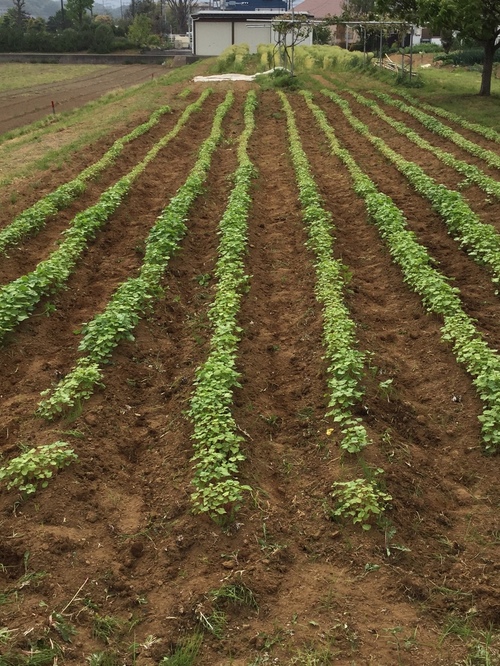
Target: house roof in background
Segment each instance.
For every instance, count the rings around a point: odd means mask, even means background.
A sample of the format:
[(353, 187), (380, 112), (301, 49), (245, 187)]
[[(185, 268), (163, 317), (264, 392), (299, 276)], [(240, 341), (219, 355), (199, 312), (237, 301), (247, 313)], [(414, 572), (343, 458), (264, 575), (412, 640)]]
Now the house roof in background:
[(304, 0), (304, 1), (294, 6), (294, 9), (299, 12), (308, 12), (317, 18), (323, 18), (328, 15), (337, 16), (342, 13), (342, 8), (343, 0)]

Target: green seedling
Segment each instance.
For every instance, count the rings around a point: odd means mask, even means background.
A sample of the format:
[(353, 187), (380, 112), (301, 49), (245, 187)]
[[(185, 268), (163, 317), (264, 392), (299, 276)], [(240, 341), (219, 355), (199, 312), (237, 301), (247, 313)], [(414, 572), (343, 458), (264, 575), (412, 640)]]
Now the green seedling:
[(159, 666), (193, 666), (200, 649), (203, 639), (203, 634), (199, 633), (195, 633), (179, 641), (171, 655), (165, 657), (160, 661)]
[(62, 469), (79, 458), (66, 442), (58, 441), (51, 444), (41, 446), (37, 448), (32, 448), (13, 459), (5, 466), (0, 469), (0, 481), (7, 481), (7, 489), (18, 488), (25, 497), (29, 496), (35, 493), (39, 487), (44, 488), (48, 486), (49, 480), (53, 475), (54, 471)]
[[(364, 478), (360, 478), (351, 481), (334, 483), (332, 495), (336, 502), (336, 508), (330, 513), (331, 517), (338, 518), (351, 518), (354, 524), (361, 524), (363, 530), (371, 530), (371, 525), (370, 520), (374, 517), (378, 517), (385, 509), (385, 505), (392, 500), (392, 497), (378, 486), (375, 480), (370, 481)], [(377, 470), (379, 474), (383, 470)]]

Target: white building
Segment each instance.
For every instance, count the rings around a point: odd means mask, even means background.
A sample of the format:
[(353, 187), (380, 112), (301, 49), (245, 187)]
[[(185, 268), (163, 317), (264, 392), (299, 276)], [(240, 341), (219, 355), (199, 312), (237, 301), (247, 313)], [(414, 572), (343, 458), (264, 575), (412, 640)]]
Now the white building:
[[(204, 10), (192, 13), (193, 54), (200, 56), (218, 56), (229, 46), (242, 43), (248, 44), (250, 53), (256, 53), (259, 44), (273, 44), (277, 42), (272, 27), (272, 20), (282, 14), (282, 10), (233, 11), (215, 10)], [(310, 35), (301, 44), (312, 45), (312, 30)]]

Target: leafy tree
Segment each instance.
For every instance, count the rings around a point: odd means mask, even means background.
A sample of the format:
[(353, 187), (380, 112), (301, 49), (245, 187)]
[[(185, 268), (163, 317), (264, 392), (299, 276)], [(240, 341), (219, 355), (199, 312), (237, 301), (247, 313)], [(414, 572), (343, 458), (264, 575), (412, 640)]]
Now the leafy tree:
[(131, 42), (138, 46), (141, 46), (148, 43), (149, 38), (151, 34), (151, 20), (146, 14), (138, 14), (134, 19), (128, 31), (128, 37)]
[(453, 46), (455, 42), (454, 31), (448, 28), (442, 28), (440, 38), (441, 36), (441, 43), (445, 53), (449, 53)]
[(375, 20), (375, 0), (345, 0), (342, 4), (342, 9), (341, 20)]
[(90, 30), (76, 30), (71, 28), (67, 28), (61, 34), (58, 41), (58, 50), (62, 52), (67, 52), (83, 51), (91, 48), (93, 39), (93, 32)]
[(150, 32), (162, 33), (161, 23), (162, 25), (162, 6), (154, 0), (135, 0), (126, 8), (124, 15), (124, 21), (130, 26), (136, 16), (143, 15), (148, 17), (151, 23), (150, 28)]
[(379, 10), (405, 19), (430, 25), (432, 29), (444, 31), (445, 35), (453, 31), (458, 31), (461, 38), (473, 39), (484, 48), (484, 60), (480, 91), (479, 95), (488, 96), (491, 92), (491, 83), (495, 53), (500, 47), (500, 13), (500, 2), (496, 0), (377, 0)]
[(420, 0), (376, 0), (375, 8), (379, 15), (386, 15), (393, 19), (400, 19), (417, 24), (419, 19), (419, 4)]
[(488, 96), (491, 92), (491, 81), (495, 54), (500, 46), (500, 41), (497, 41), (500, 36), (500, 3), (496, 0), (420, 0), (421, 17), (433, 26), (447, 30), (458, 30), (461, 37), (469, 37), (480, 43), (484, 50), (484, 61), (480, 91), (479, 95)]
[(18, 52), (23, 50), (23, 43), (25, 27), (29, 16), (23, 17), (23, 20), (19, 25), (17, 12), (15, 8), (11, 7), (7, 11), (0, 19), (0, 51), (5, 52)]
[(68, 16), (59, 9), (53, 16), (49, 17), (47, 21), (46, 28), (48, 32), (58, 32), (63, 30), (66, 28), (72, 27), (72, 23)]
[(289, 66), (293, 76), (293, 55), (295, 46), (305, 40), (310, 34), (313, 29), (313, 24), (310, 19), (310, 16), (306, 14), (295, 13), (292, 21), (292, 14), (286, 13), (273, 20), (272, 27), (276, 41), (276, 47), (280, 53), (282, 65), (285, 67)]
[[(379, 19), (375, 12), (376, 0), (344, 0), (342, 7), (342, 13), (340, 17), (341, 21), (371, 21)], [(380, 28), (367, 26), (362, 27), (360, 26), (357, 30), (362, 41), (365, 41), (367, 50), (377, 50), (380, 38)]]
[(36, 18), (30, 17), (27, 22), (26, 27), (27, 32), (34, 33), (42, 33), (46, 31), (46, 22), (44, 18), (38, 17)]
[(52, 52), (57, 49), (54, 37), (54, 35), (46, 30), (46, 20), (40, 17), (38, 18), (30, 18), (28, 22), (26, 32), (24, 33), (23, 44), (23, 50), (38, 52)]
[(113, 21), (112, 17), (108, 14), (99, 14), (94, 16), (94, 23), (97, 24), (106, 24), (112, 27), (113, 25)]
[(130, 21), (132, 21), (135, 16), (143, 14), (148, 16), (152, 19), (153, 15), (157, 13), (158, 9), (156, 4), (154, 0), (135, 0), (133, 3), (129, 4), (124, 13), (124, 17)]
[(105, 22), (99, 22), (94, 32), (94, 36), (92, 48), (96, 53), (103, 53), (101, 54), (109, 53), (113, 50), (114, 34), (111, 25)]
[(323, 45), (331, 44), (331, 40), (332, 36), (330, 27), (325, 24), (314, 25), (313, 32), (313, 43)]
[(87, 11), (92, 11), (94, 0), (67, 0), (66, 7), (67, 13), (71, 19), (73, 19), (80, 29), (83, 29), (84, 21)]

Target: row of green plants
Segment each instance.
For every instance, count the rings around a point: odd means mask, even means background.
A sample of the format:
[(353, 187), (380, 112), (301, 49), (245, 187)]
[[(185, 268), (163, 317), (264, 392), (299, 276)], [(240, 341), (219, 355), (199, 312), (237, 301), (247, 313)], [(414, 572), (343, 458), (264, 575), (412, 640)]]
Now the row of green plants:
[[(352, 112), (347, 102), (332, 91), (324, 90), (322, 92), (339, 106), (351, 125), (386, 157), (408, 180), (417, 192), (429, 200), (436, 211), (445, 222), (453, 238), (463, 247), (467, 248), (470, 256), (479, 263), (487, 265), (492, 272), (492, 281), (497, 285), (500, 281), (500, 236), (493, 226), (482, 222), (478, 216), (472, 211), (459, 192), (447, 188), (428, 176), (420, 166), (404, 158), (392, 149), (380, 138), (373, 135), (368, 126), (360, 121)], [(484, 180), (493, 180), (485, 176), (481, 183), (486, 187)], [(451, 161), (457, 161), (452, 155)], [(475, 176), (480, 179), (480, 172)]]
[(234, 182), (225, 211), (221, 219), (218, 232), (220, 237), (215, 274), (217, 280), (216, 293), (208, 312), (208, 317), (212, 327), (209, 355), (203, 365), (196, 370), (195, 389), (191, 399), (189, 413), (193, 426), (195, 473), (192, 482), (196, 491), (191, 495), (195, 513), (206, 513), (219, 523), (231, 517), (241, 504), (244, 491), (251, 488), (240, 483), (237, 477), (239, 465), (245, 458), (241, 450), (242, 437), (238, 430), (231, 412), (234, 388), (239, 386), (239, 374), (236, 368), (237, 353), (241, 330), (237, 321), (242, 296), (248, 288), (249, 276), (245, 274), (244, 256), (247, 249), (247, 231), (248, 215), (252, 201), (250, 189), (255, 173), (255, 169), (248, 155), (247, 147), (255, 125), (254, 115), (257, 103), (255, 91), (250, 91), (247, 96), (244, 109), (244, 129), (239, 139), (237, 153), (238, 165), (233, 177)]
[[(438, 55), (434, 59), (435, 61), (439, 61), (446, 65), (464, 66), (464, 67), (476, 65), (481, 65), (484, 63), (485, 53), (483, 48), (472, 48), (468, 49), (462, 49)], [(493, 62), (500, 62), (500, 52), (496, 51), (494, 55)]]
[(0, 467), (0, 482), (5, 482), (7, 490), (14, 488), (19, 490), (23, 498), (29, 497), (41, 488), (46, 488), (55, 472), (62, 469), (78, 459), (78, 457), (70, 447), (68, 443), (63, 441), (58, 441), (38, 447), (27, 448), (19, 455), (10, 460), (7, 464)]
[(243, 71), (246, 63), (250, 56), (249, 46), (245, 42), (228, 46), (216, 59), (214, 68), (217, 73), (230, 72), (239, 72)]
[(500, 133), (492, 128), (473, 122), (469, 121), (461, 116), (437, 106), (418, 100), (405, 90), (398, 90), (398, 94), (413, 106), (418, 107), (458, 124), (464, 128), (481, 135), (490, 140), (500, 143)]
[(308, 246), (315, 256), (316, 282), (316, 296), (323, 308), (323, 339), (328, 366), (329, 410), (327, 414), (339, 425), (342, 435), (341, 448), (351, 453), (357, 453), (369, 444), (369, 439), (361, 418), (353, 416), (353, 410), (364, 394), (361, 384), (364, 372), (365, 354), (357, 348), (355, 324), (344, 301), (343, 293), (346, 287), (346, 279), (349, 273), (347, 267), (333, 256), (334, 228), (331, 213), (325, 209), (306, 155), (302, 147), (292, 108), (284, 93), (278, 91), (286, 114), (291, 156), (299, 189), (303, 218), (308, 230)]
[[(325, 209), (306, 155), (302, 147), (292, 108), (285, 94), (278, 90), (287, 119), (290, 152), (298, 186), (303, 218), (308, 232), (307, 246), (315, 256), (316, 284), (316, 296), (323, 309), (323, 340), (328, 367), (329, 409), (327, 413), (339, 425), (342, 436), (340, 448), (347, 452), (360, 455), (370, 442), (362, 419), (353, 415), (352, 410), (359, 402), (364, 392), (361, 386), (366, 355), (358, 349), (355, 334), (355, 323), (351, 318), (343, 297), (347, 282), (348, 268), (333, 256), (334, 236), (335, 230), (331, 213)], [(336, 520), (347, 519), (367, 530), (371, 529), (373, 519), (379, 520), (392, 498), (381, 482), (382, 469), (373, 469), (362, 462), (365, 477), (333, 482), (331, 495), (334, 503), (329, 515)], [(334, 431), (329, 428), (327, 435)]]
[[(294, 63), (298, 70), (310, 70), (318, 68), (325, 70), (348, 70), (362, 66), (370, 61), (373, 57), (373, 53), (369, 53), (365, 54), (357, 52), (352, 52), (337, 46), (321, 45), (315, 45), (311, 46), (299, 45), (294, 48)], [(282, 65), (278, 49), (274, 46), (270, 44), (261, 44), (258, 48), (257, 52), (260, 60), (260, 64), (264, 69), (268, 69)]]
[(500, 156), (491, 150), (485, 149), (473, 142), (467, 139), (460, 134), (430, 115), (416, 108), (379, 91), (372, 91), (376, 96), (387, 104), (396, 108), (410, 115), (415, 118), (420, 122), (429, 130), (450, 140), (458, 146), (476, 157), (483, 160), (490, 166), (500, 169)]
[(420, 148), (428, 151), (435, 155), (440, 161), (454, 169), (466, 177), (463, 186), (473, 182), (476, 185), (486, 193), (500, 199), (500, 182), (490, 177), (483, 171), (474, 165), (466, 162), (457, 158), (452, 154), (432, 144), (409, 127), (405, 123), (396, 120), (384, 112), (380, 106), (373, 100), (367, 98), (353, 91), (348, 91), (357, 101), (370, 109), (372, 113), (388, 124), (400, 134), (406, 137)]
[[(80, 405), (82, 400), (88, 399), (102, 379), (102, 365), (109, 362), (112, 352), (122, 339), (134, 341), (133, 332), (143, 314), (147, 312), (154, 299), (161, 295), (161, 281), (168, 262), (178, 247), (187, 230), (186, 223), (189, 211), (194, 201), (201, 194), (210, 167), (212, 156), (222, 136), (222, 121), (233, 102), (234, 95), (229, 92), (215, 114), (210, 135), (201, 145), (196, 162), (186, 180), (157, 219), (146, 240), (144, 259), (138, 276), (125, 280), (113, 294), (105, 310), (82, 327), (83, 336), (78, 349), (85, 353), (77, 362), (72, 370), (53, 387), (43, 392), (37, 411), (38, 415), (49, 420)], [(194, 105), (199, 109), (205, 97), (204, 93)]]
[(153, 112), (148, 121), (138, 126), (131, 132), (115, 141), (109, 150), (95, 163), (87, 167), (74, 179), (61, 185), (55, 190), (39, 200), (29, 208), (23, 211), (6, 227), (0, 231), (0, 253), (5, 254), (8, 247), (19, 242), (28, 235), (38, 231), (43, 227), (49, 217), (54, 215), (60, 210), (67, 206), (76, 198), (84, 192), (89, 181), (94, 179), (107, 168), (113, 164), (122, 151), (126, 144), (141, 136), (157, 124), (162, 116), (172, 111), (169, 106), (163, 106)]
[(104, 192), (96, 204), (77, 214), (73, 220), (71, 225), (64, 233), (64, 238), (57, 249), (45, 260), (39, 263), (33, 271), (18, 278), (0, 289), (0, 341), (19, 323), (28, 318), (42, 297), (60, 289), (71, 274), (78, 259), (86, 247), (89, 240), (93, 238), (119, 206), (134, 182), (161, 150), (177, 135), (193, 112), (200, 109), (204, 101), (211, 91), (207, 88), (196, 102), (186, 108), (173, 129), (164, 136), (131, 171)]
[(471, 375), (479, 396), (484, 404), (483, 412), (479, 417), (482, 427), (482, 436), (485, 452), (494, 453), (500, 448), (500, 357), (497, 351), (490, 348), (476, 327), (474, 321), (463, 311), (458, 289), (450, 285), (446, 277), (433, 267), (433, 260), (424, 247), (418, 243), (414, 233), (408, 230), (403, 213), (399, 210), (390, 197), (378, 191), (372, 180), (362, 171), (348, 151), (341, 146), (323, 112), (314, 104), (310, 95), (304, 93), (307, 103), (328, 140), (331, 152), (345, 164), (353, 180), (355, 192), (364, 199), (368, 212), (388, 246), (394, 262), (400, 267), (405, 281), (421, 298), (426, 310), (443, 317), (442, 338), (451, 344), (456, 357)]

